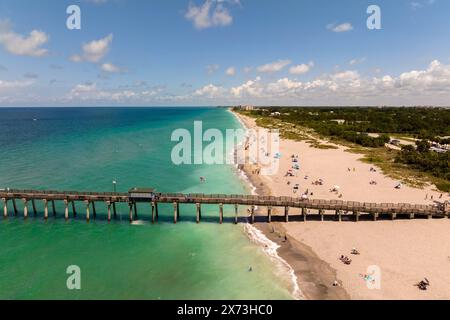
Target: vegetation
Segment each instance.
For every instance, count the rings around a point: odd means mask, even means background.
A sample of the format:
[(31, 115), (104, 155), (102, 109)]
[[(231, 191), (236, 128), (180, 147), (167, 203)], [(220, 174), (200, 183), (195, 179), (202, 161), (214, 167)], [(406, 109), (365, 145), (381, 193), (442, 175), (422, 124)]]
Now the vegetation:
[[(441, 191), (450, 191), (450, 152), (444, 153), (437, 153), (430, 150), (430, 141), (442, 144), (450, 144), (450, 108), (420, 108), (388, 107), (384, 108), (356, 107), (343, 108), (331, 107), (268, 107), (247, 111), (239, 111), (245, 114), (257, 118), (257, 124), (267, 128), (280, 128), (281, 137), (297, 140), (307, 140), (312, 147), (323, 148), (333, 147), (333, 145), (319, 143), (319, 138), (326, 138), (331, 141), (348, 146), (351, 151), (365, 154), (365, 161), (378, 165), (387, 174), (415, 185), (422, 185), (427, 181), (432, 181)], [(402, 146), (401, 150), (386, 149), (385, 145), (391, 138), (396, 139), (401, 139), (417, 145)]]
[(421, 140), (416, 143), (416, 149), (414, 146), (410, 145), (403, 146), (401, 151), (394, 160), (399, 163), (404, 163), (417, 170), (431, 173), (433, 176), (447, 180), (447, 185), (446, 190), (450, 185), (450, 152), (442, 153), (438, 153), (430, 151), (431, 146), (427, 140)]

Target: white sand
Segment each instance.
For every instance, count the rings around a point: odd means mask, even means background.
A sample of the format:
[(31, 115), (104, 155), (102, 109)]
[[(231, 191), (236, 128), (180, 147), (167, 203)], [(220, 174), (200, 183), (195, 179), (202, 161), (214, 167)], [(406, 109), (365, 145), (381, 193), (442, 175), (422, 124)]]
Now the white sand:
[[(295, 222), (284, 225), (289, 235), (311, 247), (321, 258), (337, 270), (339, 279), (353, 299), (450, 299), (450, 220), (446, 219), (432, 220), (362, 222), (357, 223), (347, 222)], [(450, 199), (447, 193), (441, 195), (433, 185), (423, 189), (413, 188), (405, 185), (400, 189), (394, 189), (398, 182), (381, 174), (379, 168), (376, 173), (370, 171), (371, 165), (358, 161), (363, 156), (343, 151), (343, 147), (327, 150), (311, 148), (308, 143), (282, 140), (280, 145), (282, 157), (279, 171), (277, 175), (262, 178), (274, 195), (280, 196), (284, 195), (291, 196), (300, 195), (308, 189), (314, 199), (337, 199), (342, 193), (342, 200), (369, 202), (379, 202), (425, 204), (432, 204), (434, 200), (444, 201)], [(382, 290), (368, 290), (360, 274), (365, 274), (368, 265), (379, 265), (382, 273)], [(291, 167), (291, 154), (299, 155), (300, 167), (297, 177), (283, 177)], [(342, 264), (337, 258), (342, 254), (350, 256), (350, 250), (356, 246), (362, 254), (353, 258), (353, 263), (349, 266)], [(426, 277), (432, 282), (429, 290), (423, 292), (413, 285)], [(240, 116), (249, 128), (255, 127), (254, 119)], [(311, 183), (319, 178), (324, 180), (324, 186), (316, 186)], [(299, 193), (293, 194), (293, 184), (300, 184)], [(340, 192), (336, 194), (329, 191), (336, 185), (340, 187)], [(378, 185), (369, 185), (372, 180)], [(291, 185), (286, 185), (289, 180)]]

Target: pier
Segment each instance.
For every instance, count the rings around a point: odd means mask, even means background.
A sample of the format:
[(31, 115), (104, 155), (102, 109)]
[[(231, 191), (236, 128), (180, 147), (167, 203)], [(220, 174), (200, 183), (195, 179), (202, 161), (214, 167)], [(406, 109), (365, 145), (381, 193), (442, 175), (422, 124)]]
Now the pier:
[[(162, 203), (173, 205), (173, 221), (175, 225), (180, 219), (180, 205), (193, 205), (196, 209), (196, 222), (200, 223), (202, 219), (202, 205), (217, 205), (217, 220), (221, 225), (224, 221), (224, 206), (232, 206), (234, 217), (233, 222), (237, 224), (239, 220), (239, 207), (246, 207), (248, 214), (244, 218), (251, 223), (260, 222), (282, 221), (283, 222), (317, 220), (321, 221), (328, 220), (342, 221), (345, 219), (357, 222), (362, 219), (375, 221), (381, 218), (389, 219), (440, 218), (449, 218), (450, 212), (449, 202), (426, 205), (399, 203), (374, 203), (336, 200), (306, 200), (290, 197), (259, 196), (249, 195), (201, 194), (156, 193), (152, 188), (133, 188), (126, 193), (114, 192), (97, 192), (26, 190), (6, 189), (0, 189), (0, 199), (3, 210), (3, 215), (6, 219), (10, 214), (19, 215), (18, 205), (20, 201), (23, 205), (23, 216), (26, 220), (31, 213), (37, 216), (36, 203), (40, 200), (44, 207), (44, 219), (49, 219), (49, 204), (53, 216), (57, 215), (55, 201), (64, 204), (64, 219), (70, 220), (70, 210), (73, 218), (77, 216), (75, 203), (83, 203), (85, 210), (86, 220), (96, 219), (97, 214), (96, 205), (104, 205), (107, 211), (107, 221), (117, 218), (116, 203), (124, 203), (128, 205), (128, 214), (130, 223), (138, 218), (137, 202), (149, 204), (147, 213), (153, 224), (159, 220), (159, 212), (158, 205)], [(255, 212), (256, 206), (265, 214), (256, 216)], [(276, 208), (280, 209), (281, 214), (276, 214)], [(9, 211), (12, 204), (13, 212)], [(299, 213), (294, 213), (294, 208)]]

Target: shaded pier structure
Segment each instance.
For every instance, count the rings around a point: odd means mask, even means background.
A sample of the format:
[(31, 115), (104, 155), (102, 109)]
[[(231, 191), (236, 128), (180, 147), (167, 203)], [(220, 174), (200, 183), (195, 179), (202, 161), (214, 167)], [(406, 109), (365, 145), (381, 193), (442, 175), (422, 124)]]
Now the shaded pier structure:
[[(422, 218), (449, 218), (450, 207), (448, 202), (431, 205), (418, 205), (403, 203), (374, 203), (336, 200), (302, 200), (298, 198), (244, 195), (157, 193), (151, 188), (133, 188), (128, 193), (110, 192), (49, 191), (39, 190), (32, 190), (0, 189), (0, 199), (4, 218), (10, 215), (9, 209), (11, 205), (15, 216), (23, 214), (24, 219), (28, 217), (31, 209), (34, 215), (37, 215), (36, 202), (42, 202), (44, 209), (44, 219), (48, 219), (50, 210), (53, 217), (57, 214), (55, 202), (61, 202), (64, 206), (64, 216), (66, 220), (77, 216), (75, 203), (81, 203), (85, 209), (85, 216), (87, 221), (97, 218), (97, 205), (104, 205), (107, 211), (108, 222), (117, 217), (116, 203), (126, 203), (129, 209), (127, 213), (131, 223), (138, 218), (137, 203), (145, 203), (149, 206), (147, 212), (154, 224), (159, 218), (159, 204), (173, 204), (173, 222), (177, 223), (180, 219), (180, 205), (191, 205), (195, 207), (196, 213), (196, 222), (200, 223), (202, 219), (202, 205), (218, 205), (218, 223), (224, 223), (224, 206), (233, 207), (234, 223), (239, 223), (239, 207), (246, 207), (248, 213), (246, 217), (250, 223), (261, 222), (283, 221), (332, 220), (338, 221), (349, 220), (357, 222), (362, 218), (376, 221), (381, 217), (393, 220), (399, 218), (407, 219)], [(18, 202), (22, 203), (23, 213), (18, 211)], [(255, 215), (258, 207), (259, 214)]]

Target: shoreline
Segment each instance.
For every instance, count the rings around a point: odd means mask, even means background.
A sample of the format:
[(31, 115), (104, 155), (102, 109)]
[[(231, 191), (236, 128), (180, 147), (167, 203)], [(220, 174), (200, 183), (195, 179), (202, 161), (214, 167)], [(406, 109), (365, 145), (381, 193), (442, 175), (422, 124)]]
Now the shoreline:
[[(254, 228), (260, 232), (269, 241), (273, 243), (276, 247), (275, 251), (276, 257), (266, 252), (271, 257), (286, 265), (289, 270), (291, 281), (296, 282), (292, 284), (292, 294), (294, 299), (319, 300), (347, 300), (350, 298), (348, 294), (342, 286), (336, 287), (331, 286), (337, 278), (336, 271), (329, 264), (322, 260), (313, 252), (312, 248), (302, 243), (291, 237), (284, 238), (287, 233), (281, 222), (273, 222), (270, 224), (262, 223), (248, 224), (248, 228)], [(237, 171), (239, 175), (248, 185), (254, 194), (264, 196), (270, 196), (272, 192), (267, 184), (263, 182), (260, 178), (252, 173), (252, 169), (247, 165), (237, 166)], [(236, 118), (245, 130), (249, 129), (247, 125), (240, 115), (229, 110)], [(261, 215), (260, 209), (255, 210), (255, 215)], [(256, 241), (253, 237), (251, 240)]]

